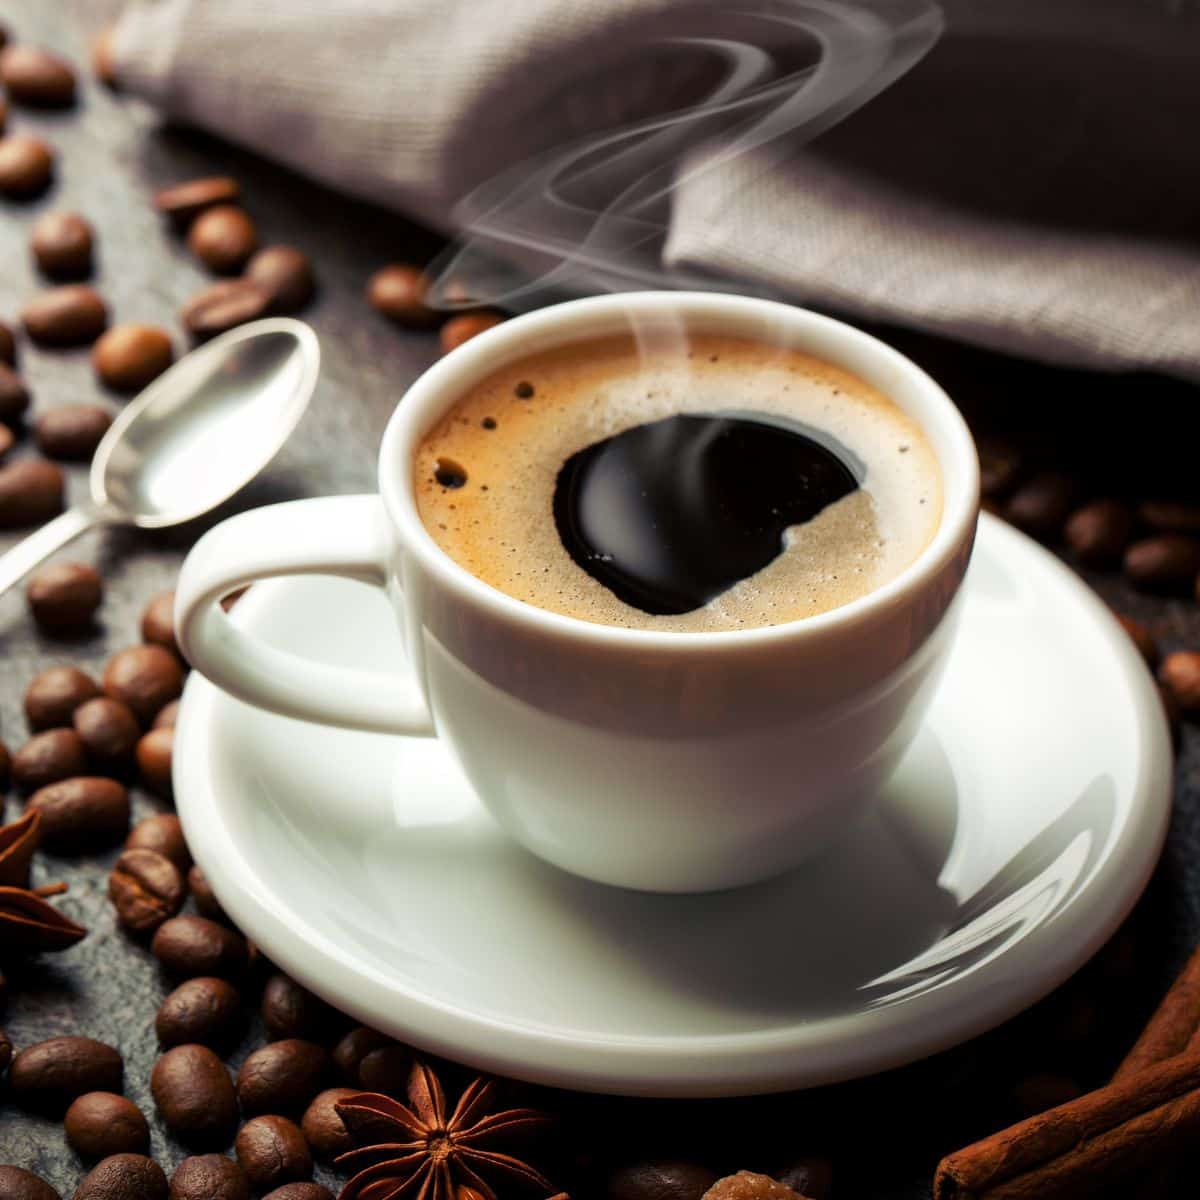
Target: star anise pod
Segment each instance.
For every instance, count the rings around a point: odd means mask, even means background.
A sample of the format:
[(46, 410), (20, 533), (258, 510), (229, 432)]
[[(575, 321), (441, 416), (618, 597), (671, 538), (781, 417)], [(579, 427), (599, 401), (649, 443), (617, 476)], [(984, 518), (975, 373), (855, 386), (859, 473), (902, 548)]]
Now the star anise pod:
[(88, 932), (45, 901), (46, 897), (63, 893), (68, 889), (64, 883), (33, 889), (28, 888), (30, 862), (38, 842), (41, 814), (34, 808), (13, 824), (0, 828), (0, 951), (20, 953), (63, 950), (82, 939)]
[(479, 1076), (467, 1087), (450, 1115), (440, 1082), (428, 1066), (418, 1061), (411, 1069), (408, 1086), (408, 1106), (377, 1092), (357, 1094), (337, 1103), (336, 1108), (353, 1139), (368, 1143), (337, 1158), (337, 1164), (357, 1171), (343, 1188), (339, 1200), (471, 1200), (470, 1191), (483, 1200), (497, 1200), (492, 1181), (532, 1186), (547, 1196), (556, 1189), (537, 1170), (516, 1158), (495, 1149), (497, 1144), (544, 1128), (550, 1121), (546, 1115), (528, 1108), (491, 1111), (500, 1083), (494, 1079)]

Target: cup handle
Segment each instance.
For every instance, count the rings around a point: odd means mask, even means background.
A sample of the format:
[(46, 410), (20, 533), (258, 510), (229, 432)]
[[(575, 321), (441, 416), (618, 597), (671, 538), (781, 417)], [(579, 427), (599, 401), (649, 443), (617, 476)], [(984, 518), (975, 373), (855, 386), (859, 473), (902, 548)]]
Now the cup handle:
[(375, 672), (338, 668), (315, 663), (265, 644), (231, 622), (218, 603), (227, 593), (258, 580), (287, 575), (320, 574), (351, 578), (383, 588), (387, 585), (388, 535), (381, 499), (374, 494), (293, 501), (247, 511), (218, 524), (200, 539), (185, 560), (176, 590), (175, 619), (179, 646), (190, 663), (220, 688), (258, 707), (287, 716), (348, 728), (417, 736), (433, 736), (434, 728), (429, 708), (417, 684)]

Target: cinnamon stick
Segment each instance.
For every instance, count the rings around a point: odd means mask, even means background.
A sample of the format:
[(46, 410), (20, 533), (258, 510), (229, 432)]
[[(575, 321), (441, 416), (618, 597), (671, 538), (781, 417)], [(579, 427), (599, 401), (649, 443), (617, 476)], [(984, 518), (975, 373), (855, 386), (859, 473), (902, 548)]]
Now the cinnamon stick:
[(1114, 1081), (1125, 1079), (1152, 1065), (1190, 1049), (1200, 1049), (1200, 947), (1190, 958), (1132, 1048), (1120, 1064), (1114, 1076)]
[(1022, 1122), (947, 1157), (939, 1164), (934, 1183), (934, 1200), (1072, 1200), (1093, 1197), (1102, 1189), (1137, 1179), (1184, 1150), (1192, 1150), (1200, 1139), (1200, 1054), (1186, 1052)]

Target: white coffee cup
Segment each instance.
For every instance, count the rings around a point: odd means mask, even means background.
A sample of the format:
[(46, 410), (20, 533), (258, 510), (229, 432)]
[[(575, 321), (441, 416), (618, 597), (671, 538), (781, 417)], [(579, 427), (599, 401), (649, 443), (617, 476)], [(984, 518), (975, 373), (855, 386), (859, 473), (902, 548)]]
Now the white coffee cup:
[[(916, 733), (953, 637), (955, 600), (971, 553), (978, 510), (978, 462), (972, 439), (957, 409), (929, 375), (879, 340), (830, 318), (771, 301), (710, 293), (640, 293), (576, 300), (516, 318), (474, 339), (437, 363), (412, 385), (385, 429), (379, 464), (379, 494), (295, 501), (241, 513), (209, 531), (188, 555), (177, 588), (178, 641), (190, 662), (217, 685), (252, 704), (297, 718), (384, 733), (443, 738), (498, 824), (533, 853), (570, 872), (605, 883), (652, 891), (689, 892), (732, 887), (769, 877), (795, 865), (853, 822), (878, 792)], [(919, 423), (935, 453), (942, 473), (944, 512), (932, 541), (906, 570), (876, 590), (833, 611), (787, 624), (736, 632), (658, 633), (596, 624), (542, 610), (493, 589), (445, 555), (423, 526), (414, 501), (413, 456), (425, 432), (476, 382), (507, 362), (556, 346), (626, 332), (635, 321), (640, 335), (660, 327), (747, 337), (801, 350), (847, 369), (879, 389)], [(219, 608), (223, 595), (261, 578), (309, 573), (348, 576), (385, 589), (399, 618), (413, 671), (405, 677), (332, 668), (284, 653), (243, 633)]]

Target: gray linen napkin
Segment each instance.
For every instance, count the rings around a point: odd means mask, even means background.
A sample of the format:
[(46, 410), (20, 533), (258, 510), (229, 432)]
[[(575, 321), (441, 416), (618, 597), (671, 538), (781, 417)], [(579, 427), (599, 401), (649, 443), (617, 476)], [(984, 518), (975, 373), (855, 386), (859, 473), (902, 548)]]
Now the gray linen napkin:
[(1101, 369), (1149, 368), (1200, 380), (1200, 159), (1193, 143), (1200, 124), (1200, 6), (1188, 0), (929, 0), (384, 0), (142, 0), (126, 9), (116, 29), (115, 54), (121, 83), (172, 117), (210, 129), (357, 196), (403, 210), (444, 229), (474, 232), (476, 245), (538, 254), (543, 266), (572, 257), (588, 265), (556, 278), (587, 287), (723, 280), (849, 314), (904, 324), (1038, 359)]

